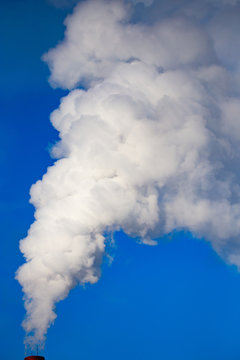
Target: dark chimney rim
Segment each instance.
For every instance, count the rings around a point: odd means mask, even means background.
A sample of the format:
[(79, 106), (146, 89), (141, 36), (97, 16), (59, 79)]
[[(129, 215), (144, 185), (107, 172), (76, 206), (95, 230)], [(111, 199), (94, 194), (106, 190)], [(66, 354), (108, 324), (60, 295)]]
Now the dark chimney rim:
[(42, 356), (36, 355), (33, 355), (25, 357), (25, 359), (23, 360), (44, 360), (46, 359)]

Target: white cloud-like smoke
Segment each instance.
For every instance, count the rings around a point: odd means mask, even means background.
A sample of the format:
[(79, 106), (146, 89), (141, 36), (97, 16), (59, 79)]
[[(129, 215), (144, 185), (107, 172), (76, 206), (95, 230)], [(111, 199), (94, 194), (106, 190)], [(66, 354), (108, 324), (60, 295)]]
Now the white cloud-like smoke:
[[(94, 283), (99, 279), (101, 260), (105, 250), (104, 235), (122, 228), (127, 234), (141, 238), (144, 243), (155, 244), (154, 239), (175, 229), (187, 229), (197, 236), (205, 238), (212, 243), (213, 248), (230, 263), (240, 266), (240, 192), (238, 171), (240, 134), (239, 57), (228, 59), (229, 44), (221, 35), (225, 26), (228, 31), (226, 37), (235, 32), (240, 22), (230, 23), (229, 16), (239, 9), (237, 1), (223, 1), (214, 7), (208, 19), (199, 18), (199, 11), (194, 18), (194, 5), (189, 13), (189, 2), (182, 0), (182, 8), (169, 14), (151, 24), (131, 22), (131, 6), (121, 1), (92, 0), (79, 4), (66, 20), (65, 40), (44, 56), (51, 69), (51, 84), (71, 90), (51, 116), (52, 125), (59, 131), (60, 140), (53, 150), (53, 154), (59, 159), (31, 189), (31, 202), (36, 207), (35, 221), (30, 228), (27, 237), (21, 241), (20, 248), (27, 261), (17, 272), (17, 278), (23, 287), (27, 316), (24, 322), (24, 327), (27, 333), (26, 343), (31, 345), (43, 343), (47, 329), (56, 317), (54, 310), (56, 302), (64, 299), (75, 284)], [(212, 7), (214, 0), (203, 3)], [(234, 54), (239, 54), (239, 47), (233, 50)]]
[[(48, 0), (49, 3), (57, 8), (70, 8), (77, 3), (85, 0)], [(146, 6), (148, 6), (152, 4), (154, 0), (126, 0), (129, 2), (134, 5), (141, 3), (145, 5)], [(117, 0), (112, 0), (112, 2), (115, 1), (119, 1)]]

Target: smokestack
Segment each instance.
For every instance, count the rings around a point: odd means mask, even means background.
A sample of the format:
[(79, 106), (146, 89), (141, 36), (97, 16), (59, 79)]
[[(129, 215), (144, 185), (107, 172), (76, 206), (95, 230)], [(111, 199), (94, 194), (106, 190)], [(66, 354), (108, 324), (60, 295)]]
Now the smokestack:
[(23, 360), (44, 360), (46, 359), (42, 356), (35, 355), (37, 356), (29, 356), (25, 357), (25, 359)]

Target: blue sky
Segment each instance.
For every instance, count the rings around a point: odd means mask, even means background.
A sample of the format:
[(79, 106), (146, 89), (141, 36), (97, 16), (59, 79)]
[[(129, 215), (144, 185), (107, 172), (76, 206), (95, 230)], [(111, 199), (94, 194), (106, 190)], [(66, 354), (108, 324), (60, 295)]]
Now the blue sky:
[[(240, 277), (235, 267), (227, 265), (212, 249), (209, 243), (195, 238), (188, 232), (173, 232), (171, 237), (166, 236), (161, 239), (158, 246), (153, 247), (138, 243), (121, 232), (115, 234), (116, 245), (110, 250), (114, 259), (111, 264), (105, 259), (102, 268), (102, 275), (98, 283), (73, 289), (67, 299), (57, 304), (57, 318), (54, 325), (49, 329), (44, 353), (46, 360), (63, 359), (74, 357), (88, 360), (99, 359), (152, 359), (163, 358), (167, 360), (177, 359), (194, 360), (203, 359), (234, 360), (239, 358), (240, 346)], [(49, 115), (58, 106), (61, 96), (65, 95), (66, 91), (51, 88), (47, 80), (49, 73), (47, 65), (41, 61), (42, 54), (55, 45), (63, 38), (64, 27), (63, 21), (69, 9), (57, 9), (42, 0), (0, 1), (1, 32), (2, 36), (1, 76), (1, 121), (0, 125), (1, 149), (0, 161), (2, 170), (1, 187), (1, 336), (0, 359), (24, 359), (24, 332), (20, 325), (24, 315), (21, 287), (14, 278), (16, 269), (24, 262), (18, 247), (19, 240), (25, 236), (30, 225), (33, 221), (33, 207), (28, 203), (30, 186), (37, 181), (53, 162), (49, 154), (49, 148), (56, 142), (58, 134), (49, 122)]]

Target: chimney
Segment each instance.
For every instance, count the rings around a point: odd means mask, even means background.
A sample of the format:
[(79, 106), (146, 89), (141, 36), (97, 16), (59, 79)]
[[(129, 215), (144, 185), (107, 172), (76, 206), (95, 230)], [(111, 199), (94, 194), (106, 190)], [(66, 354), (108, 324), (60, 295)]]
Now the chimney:
[(23, 360), (44, 360), (46, 359), (42, 356), (34, 355), (36, 356), (29, 356), (25, 357), (25, 359)]

